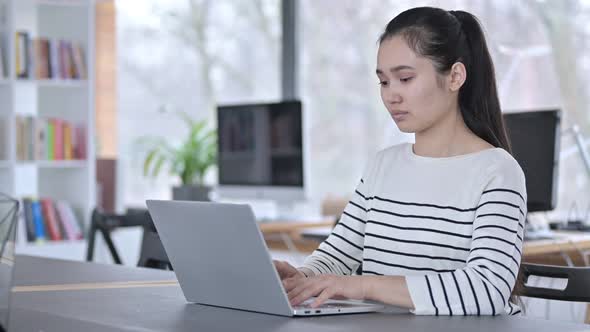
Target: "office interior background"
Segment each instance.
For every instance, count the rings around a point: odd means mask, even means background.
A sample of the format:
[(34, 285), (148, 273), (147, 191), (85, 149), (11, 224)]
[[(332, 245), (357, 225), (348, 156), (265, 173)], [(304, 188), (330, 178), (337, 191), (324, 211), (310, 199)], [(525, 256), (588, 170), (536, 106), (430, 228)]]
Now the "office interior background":
[[(590, 213), (590, 170), (583, 162), (590, 136), (589, 100), (590, 44), (588, 21), (590, 17), (589, 1), (496, 0), (492, 1), (328, 1), (296, 0), (294, 21), (283, 21), (281, 0), (176, 0), (58, 1), (47, 0), (1, 1), (0, 8), (3, 77), (0, 94), (4, 101), (0, 113), (4, 120), (0, 140), (0, 191), (21, 198), (27, 196), (56, 198), (72, 205), (83, 232), (89, 228), (91, 210), (98, 205), (107, 205), (114, 211), (145, 207), (145, 199), (172, 199), (172, 187), (180, 185), (180, 179), (164, 166), (158, 176), (146, 176), (144, 171), (149, 139), (160, 138), (173, 147), (182, 143), (189, 131), (179, 112), (214, 129), (218, 120), (216, 112), (218, 105), (276, 102), (287, 99), (301, 99), (303, 111), (302, 132), (304, 147), (305, 198), (292, 207), (302, 214), (318, 214), (326, 201), (345, 200), (352, 193), (368, 158), (383, 147), (413, 141), (413, 135), (400, 133), (381, 102), (375, 74), (377, 39), (389, 20), (402, 11), (418, 5), (467, 10), (481, 19), (494, 62), (502, 108), (506, 113), (554, 109), (562, 110), (559, 139), (556, 205), (552, 210), (530, 213), (530, 221), (541, 226), (555, 221), (588, 220)], [(85, 72), (76, 78), (20, 77), (17, 65), (18, 31), (27, 32), (31, 40), (40, 37), (64, 39), (82, 48)], [(79, 159), (50, 161), (19, 154), (17, 134), (24, 129), (14, 120), (28, 118), (56, 118), (81, 127), (80, 139), (86, 142)], [(84, 260), (88, 239), (59, 243), (29, 243), (21, 230), (16, 252)], [(584, 321), (585, 306), (531, 299), (528, 314), (552, 319)], [(122, 229), (112, 234), (125, 264), (136, 265), (141, 234), (139, 229)], [(113, 262), (103, 240), (97, 239), (96, 261)], [(219, 168), (213, 167), (205, 173), (204, 184), (217, 188)], [(284, 255), (296, 262), (302, 258)], [(546, 148), (534, 145), (531, 150)]]

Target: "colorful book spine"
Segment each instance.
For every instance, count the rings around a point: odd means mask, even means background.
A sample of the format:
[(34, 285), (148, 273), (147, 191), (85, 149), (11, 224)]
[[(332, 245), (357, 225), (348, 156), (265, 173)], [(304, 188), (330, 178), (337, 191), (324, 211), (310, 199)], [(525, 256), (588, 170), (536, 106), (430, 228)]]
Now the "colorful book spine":
[(53, 208), (57, 226), (58, 226), (59, 232), (62, 240), (70, 239), (67, 233), (66, 233), (64, 221), (62, 219), (61, 215), (58, 211), (57, 202), (55, 201), (51, 201), (52, 208)]
[(16, 125), (15, 123), (16, 135), (16, 155), (18, 160), (24, 160), (24, 150), (23, 133), (24, 129), (23, 120), (19, 115), (15, 119)]
[(54, 39), (49, 42), (50, 52), (50, 66), (51, 78), (54, 79), (59, 79), (60, 77), (60, 71), (59, 50), (58, 45), (59, 41), (55, 39)]
[(62, 160), (64, 159), (64, 155), (63, 134), (63, 121), (62, 121), (58, 119), (52, 119), (54, 130), (54, 160)]
[(24, 198), (23, 201), (23, 209), (25, 221), (26, 234), (27, 242), (31, 242), (35, 241), (35, 225), (33, 217), (32, 203), (32, 199), (28, 198)]
[(49, 120), (47, 120), (47, 145), (46, 143), (47, 151), (47, 159), (50, 160), (54, 160), (55, 158), (55, 153), (54, 149), (55, 143), (55, 130), (54, 126), (53, 121)]
[(63, 201), (58, 201), (56, 204), (57, 210), (63, 223), (68, 239), (74, 240), (83, 239), (83, 234), (73, 211), (70, 205)]
[(72, 45), (73, 49), (73, 61), (75, 69), (75, 77), (79, 79), (87, 79), (87, 72), (85, 60), (83, 46), (79, 43), (75, 43)]
[(35, 131), (35, 118), (31, 116), (28, 116), (26, 122), (26, 136), (27, 144), (26, 148), (27, 154), (27, 159), (30, 160), (34, 160), (35, 158), (35, 147), (34, 143)]
[(35, 160), (47, 160), (47, 124), (44, 118), (36, 118), (34, 122), (35, 130), (35, 144), (34, 142), (35, 150)]
[(35, 63), (36, 64), (34, 74), (34, 78), (39, 79), (41, 79), (43, 74), (42, 72), (43, 68), (42, 63), (41, 65), (42, 59), (42, 47), (41, 40), (36, 38), (35, 38), (31, 40), (31, 41), (33, 57), (33, 63)]
[(28, 78), (29, 76), (30, 65), (29, 58), (29, 48), (30, 44), (28, 32), (17, 31), (15, 37), (15, 48), (16, 52), (15, 57), (16, 74), (17, 78)]
[(32, 210), (33, 218), (35, 226), (35, 238), (37, 242), (41, 242), (45, 240), (46, 239), (44, 222), (43, 217), (43, 215), (41, 205), (39, 201), (33, 201), (32, 204)]
[(72, 136), (72, 127), (70, 123), (66, 122), (64, 122), (63, 126), (64, 148), (64, 159), (68, 160), (72, 160), (73, 158)]
[(46, 198), (40, 200), (41, 203), (44, 220), (48, 230), (49, 238), (54, 241), (58, 241), (62, 239), (57, 222), (57, 220), (53, 206), (53, 205), (50, 199), (44, 199)]

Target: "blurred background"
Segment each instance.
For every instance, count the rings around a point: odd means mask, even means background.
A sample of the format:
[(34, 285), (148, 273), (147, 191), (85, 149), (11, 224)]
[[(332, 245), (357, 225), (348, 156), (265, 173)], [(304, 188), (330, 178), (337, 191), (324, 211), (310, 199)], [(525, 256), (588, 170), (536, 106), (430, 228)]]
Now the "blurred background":
[[(208, 198), (215, 198), (221, 172), (212, 147), (217, 147), (218, 107), (225, 105), (266, 104), (295, 99), (302, 102), (300, 159), (305, 179), (299, 186), (305, 192), (295, 209), (305, 215), (337, 215), (356, 185), (367, 160), (381, 148), (414, 140), (413, 135), (400, 133), (381, 102), (375, 73), (377, 40), (387, 23), (400, 12), (416, 6), (433, 6), (471, 12), (481, 20), (494, 63), (502, 110), (507, 113), (547, 110), (561, 110), (556, 153), (552, 206), (529, 214), (529, 222), (541, 225), (574, 221), (587, 224), (590, 211), (590, 168), (583, 162), (590, 136), (590, 51), (590, 1), (493, 0), (436, 1), (364, 0), (287, 1), (275, 0), (96, 0), (0, 0), (1, 39), (0, 120), (0, 191), (29, 202), (31, 217), (23, 211), (17, 253), (70, 259), (115, 262), (109, 247), (100, 236), (94, 243), (94, 209), (116, 214), (145, 207), (145, 199), (173, 199), (173, 187), (195, 184), (213, 189)], [(54, 207), (59, 218), (74, 220), (71, 238), (65, 227), (62, 242), (52, 239), (40, 245), (27, 220), (32, 220), (37, 201), (41, 214), (46, 204)], [(134, 265), (141, 255), (142, 231), (111, 227), (113, 239), (124, 264)], [(539, 300), (530, 304), (530, 315), (566, 320), (585, 321), (586, 305), (552, 304)], [(307, 253), (278, 231), (288, 250), (274, 252), (278, 256), (297, 263)], [(36, 133), (48, 136), (64, 149), (46, 146), (39, 151)], [(194, 157), (197, 171), (187, 174), (177, 160)], [(527, 147), (530, 151), (554, 149), (555, 140)], [(258, 205), (258, 212), (270, 205), (250, 197), (237, 197)], [(565, 263), (578, 264), (568, 256)], [(97, 250), (88, 257), (89, 246)], [(170, 152), (178, 146), (186, 150)], [(587, 262), (585, 250), (580, 260)]]

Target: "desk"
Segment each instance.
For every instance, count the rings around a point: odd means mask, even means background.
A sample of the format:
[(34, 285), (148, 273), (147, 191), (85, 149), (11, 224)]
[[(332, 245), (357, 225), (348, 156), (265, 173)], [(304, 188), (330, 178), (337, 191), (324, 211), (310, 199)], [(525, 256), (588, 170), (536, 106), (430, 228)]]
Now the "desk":
[(524, 248), (524, 256), (530, 256), (554, 254), (558, 254), (564, 251), (579, 250), (590, 250), (590, 232), (584, 232), (558, 231), (555, 232), (556, 238), (554, 239), (527, 241), (526, 240)]
[[(284, 331), (288, 332), (315, 331), (432, 331), (516, 331), (554, 332), (559, 331), (590, 331), (590, 327), (585, 325), (555, 322), (507, 316), (491, 317), (422, 317), (410, 315), (396, 315), (380, 313), (306, 318), (290, 318), (186, 303), (178, 285), (173, 283), (159, 287), (136, 287), (116, 289), (100, 289), (49, 291), (19, 291), (13, 293), (12, 300), (11, 331), (33, 331), (41, 328), (45, 331), (207, 331)], [(76, 283), (99, 282), (109, 283), (131, 281), (157, 281), (170, 280), (174, 276), (172, 272), (120, 266), (78, 262), (69, 262), (23, 256), (18, 256), (15, 277), (19, 287), (63, 284), (67, 281)]]
[(297, 232), (308, 229), (314, 229), (319, 228), (323, 229), (327, 228), (331, 229), (335, 223), (334, 219), (324, 219), (316, 221), (311, 222), (297, 221), (287, 221), (283, 222), (279, 221), (268, 222), (268, 223), (263, 222), (259, 223), (259, 227), (262, 233), (266, 235), (274, 233), (288, 233)]
[[(310, 252), (317, 248), (318, 243), (311, 241), (301, 241), (299, 234), (303, 231), (318, 229), (332, 229), (335, 223), (335, 218), (325, 218), (314, 221), (283, 221), (261, 222), (259, 223), (259, 227), (266, 241), (268, 247), (273, 250), (287, 249), (295, 254), (302, 252)], [(277, 234), (281, 239), (277, 241), (274, 237)]]
[[(527, 241), (524, 242), (523, 255), (523, 259), (528, 262), (544, 263), (546, 264), (555, 263), (555, 261), (551, 261), (551, 255), (559, 255), (563, 252), (570, 254), (575, 253), (579, 254), (580, 251), (590, 250), (590, 232), (557, 231), (555, 239), (550, 239)], [(320, 227), (312, 229), (303, 229), (301, 234), (303, 238), (315, 241), (319, 245), (331, 232), (331, 227)], [(576, 264), (582, 266), (586, 264)]]

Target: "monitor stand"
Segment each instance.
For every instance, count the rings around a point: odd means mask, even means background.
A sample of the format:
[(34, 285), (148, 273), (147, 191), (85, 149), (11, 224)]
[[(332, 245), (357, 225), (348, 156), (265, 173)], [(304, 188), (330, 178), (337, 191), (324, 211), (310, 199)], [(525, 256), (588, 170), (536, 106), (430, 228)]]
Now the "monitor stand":
[(555, 235), (553, 231), (549, 228), (549, 225), (535, 225), (531, 223), (527, 217), (525, 224), (525, 229), (524, 240), (527, 241), (537, 240), (554, 239)]
[(298, 202), (271, 201), (270, 202), (260, 203), (251, 203), (251, 205), (258, 221), (263, 222), (281, 222), (296, 221), (302, 219), (301, 213), (297, 213), (296, 206)]

